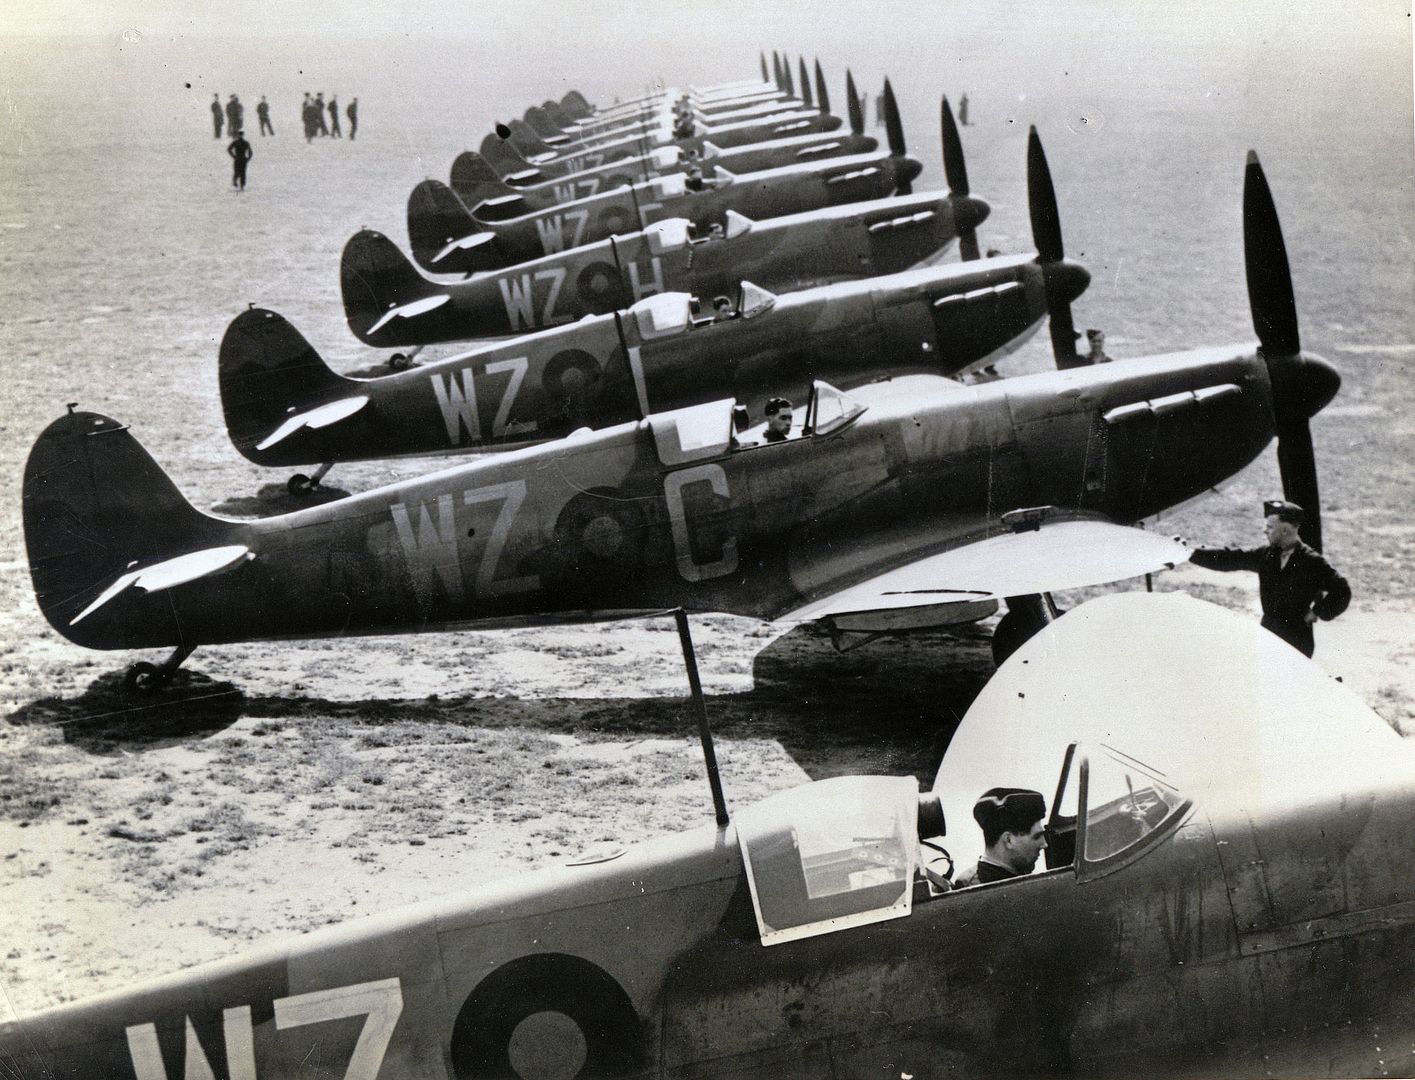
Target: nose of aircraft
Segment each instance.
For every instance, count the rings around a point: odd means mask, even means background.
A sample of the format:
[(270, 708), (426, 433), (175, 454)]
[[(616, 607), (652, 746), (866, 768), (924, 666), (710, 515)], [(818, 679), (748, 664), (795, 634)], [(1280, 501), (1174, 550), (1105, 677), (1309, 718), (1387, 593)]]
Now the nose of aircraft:
[(1298, 354), (1287, 373), (1290, 406), (1307, 419), (1311, 419), (1331, 402), (1339, 390), (1341, 383), (1341, 375), (1330, 363), (1320, 356), (1303, 352)]
[(1048, 296), (1052, 304), (1069, 304), (1081, 296), (1089, 286), (1091, 279), (1089, 271), (1080, 264), (1065, 260), (1045, 265), (1045, 277)]
[(952, 199), (953, 213), (956, 229), (960, 235), (967, 234), (988, 218), (990, 211), (990, 205), (982, 199), (968, 195), (954, 195)]

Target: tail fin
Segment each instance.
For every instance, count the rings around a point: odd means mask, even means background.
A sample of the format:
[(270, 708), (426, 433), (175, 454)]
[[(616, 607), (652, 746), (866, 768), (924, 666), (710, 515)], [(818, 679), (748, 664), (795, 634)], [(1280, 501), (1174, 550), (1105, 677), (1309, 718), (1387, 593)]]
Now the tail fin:
[(407, 208), (408, 230), (412, 251), (417, 263), (430, 272), (446, 274), (469, 274), (502, 266), (494, 234), (484, 232), (455, 193), (448, 187), (433, 179), (419, 184), (410, 195)]
[(592, 114), (593, 109), (585, 97), (577, 90), (572, 89), (561, 98), (561, 105), (575, 117), (581, 119)]
[(513, 119), (507, 125), (511, 133), (509, 141), (522, 153), (526, 155), (541, 154), (556, 154), (555, 148), (548, 143), (528, 124), (524, 120)]
[(510, 183), (538, 183), (545, 180), (545, 174), (533, 166), (509, 143), (490, 133), (482, 142), (479, 152), (492, 169), (503, 179)]
[(565, 134), (541, 106), (531, 106), (525, 112), (524, 119), (537, 133), (543, 137), (563, 136)]
[(229, 437), (242, 455), (260, 466), (304, 462), (283, 462), (278, 454), (262, 453), (256, 448), (294, 413), (303, 412), (343, 392), (352, 392), (360, 385), (333, 372), (297, 330), (278, 313), (254, 307), (239, 314), (228, 327), (219, 350), (219, 383), (222, 406)]
[(451, 169), (451, 188), (466, 207), (473, 208), (485, 200), (516, 193), (490, 165), (482, 155), (473, 151), (464, 151), (455, 159)]
[(446, 295), (445, 290), (423, 277), (392, 241), (380, 233), (364, 229), (353, 236), (345, 245), (340, 264), (340, 280), (346, 319), (351, 330), (360, 341), (378, 348), (424, 343), (406, 338), (408, 320), (387, 318), (390, 312), (438, 295)]
[(145, 564), (230, 540), (242, 526), (205, 515), (192, 506), (123, 424), (97, 413), (73, 412), (51, 423), (37, 438), (26, 464), (22, 495), (23, 523), (32, 579), (40, 609), (56, 631), (77, 644), (92, 648), (126, 648), (183, 643), (181, 630), (169, 605), (147, 605), (119, 620), (103, 607), (75, 623), (77, 618), (138, 559)]

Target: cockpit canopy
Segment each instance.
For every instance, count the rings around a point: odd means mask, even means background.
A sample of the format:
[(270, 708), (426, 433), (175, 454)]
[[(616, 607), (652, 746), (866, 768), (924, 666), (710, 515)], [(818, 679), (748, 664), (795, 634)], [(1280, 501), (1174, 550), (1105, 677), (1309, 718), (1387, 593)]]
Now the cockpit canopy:
[[(732, 398), (656, 413), (648, 418), (654, 437), (657, 452), (662, 465), (673, 466), (723, 455), (733, 450), (761, 445), (762, 425), (734, 436), (734, 410), (737, 404)], [(818, 380), (813, 384), (810, 399), (806, 407), (804, 426), (785, 443), (812, 436), (825, 436), (842, 429), (865, 412), (867, 407), (827, 383)]]
[(682, 218), (671, 218), (654, 222), (644, 229), (652, 255), (662, 255), (687, 248), (689, 244), (689, 235), (690, 221)]
[(683, 173), (676, 173), (657, 177), (653, 179), (650, 186), (653, 196), (658, 199), (668, 199), (682, 197), (686, 192), (687, 175)]
[(629, 309), (635, 321), (640, 337), (647, 341), (685, 332), (692, 323), (691, 303), (692, 297), (686, 293), (675, 292), (651, 295), (637, 302)]
[(762, 943), (771, 945), (908, 915), (912, 909), (913, 875), (919, 859), (917, 783), (912, 777), (836, 777), (782, 792), (736, 814), (736, 827)]

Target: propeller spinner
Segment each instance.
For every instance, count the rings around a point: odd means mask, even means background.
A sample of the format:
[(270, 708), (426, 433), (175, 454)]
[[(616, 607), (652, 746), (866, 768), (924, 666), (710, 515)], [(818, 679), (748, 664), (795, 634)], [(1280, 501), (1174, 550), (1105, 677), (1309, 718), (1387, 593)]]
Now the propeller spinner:
[(1303, 507), (1307, 515), (1299, 531), (1302, 539), (1320, 552), (1322, 544), (1318, 479), (1309, 421), (1334, 398), (1342, 382), (1339, 373), (1321, 357), (1302, 353), (1288, 258), (1272, 195), (1256, 153), (1250, 150), (1247, 156), (1243, 200), (1245, 266), (1253, 324), (1268, 371), (1274, 404), (1278, 462), (1285, 498)]

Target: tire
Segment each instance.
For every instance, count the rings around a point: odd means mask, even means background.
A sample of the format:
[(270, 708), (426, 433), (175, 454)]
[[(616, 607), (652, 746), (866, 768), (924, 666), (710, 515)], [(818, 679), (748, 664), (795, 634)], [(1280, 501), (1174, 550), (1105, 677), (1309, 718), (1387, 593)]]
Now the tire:
[(411, 360), (406, 354), (399, 352), (391, 355), (387, 362), (390, 369), (394, 371), (403, 371), (408, 369), (411, 365)]
[[(526, 1047), (534, 1051), (548, 1077), (624, 1077), (643, 1068), (642, 1025), (625, 992), (605, 971), (587, 960), (565, 954), (547, 953), (521, 957), (485, 978), (467, 998), (454, 1024), (450, 1050), (454, 1076), (459, 1080), (501, 1080), (523, 1076), (512, 1062)], [(529, 1033), (518, 1036), (516, 1029), (529, 1022)], [(553, 1046), (542, 1035), (552, 1031)]]
[(145, 661), (134, 663), (124, 674), (124, 688), (127, 692), (135, 694), (153, 694), (158, 692), (165, 686), (167, 681), (156, 665)]
[(298, 473), (291, 476), (287, 481), (287, 491), (292, 495), (298, 495), (308, 492), (312, 486), (311, 478), (307, 475)]

